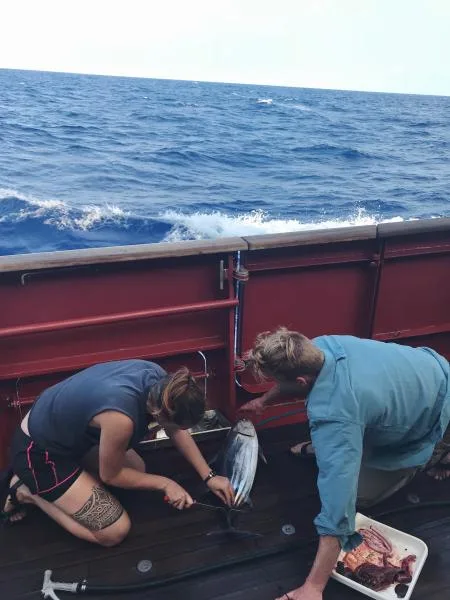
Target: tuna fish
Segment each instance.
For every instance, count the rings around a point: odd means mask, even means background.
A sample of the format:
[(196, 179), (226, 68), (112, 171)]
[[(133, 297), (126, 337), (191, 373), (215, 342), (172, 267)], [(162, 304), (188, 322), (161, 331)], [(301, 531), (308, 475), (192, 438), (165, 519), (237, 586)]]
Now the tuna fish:
[(257, 467), (259, 450), (258, 437), (255, 429), (251, 421), (243, 419), (238, 421), (228, 434), (223, 447), (220, 452), (215, 463), (215, 468), (217, 473), (226, 477), (230, 480), (235, 494), (235, 501), (234, 505), (237, 507), (250, 502), (250, 493), (253, 485)]

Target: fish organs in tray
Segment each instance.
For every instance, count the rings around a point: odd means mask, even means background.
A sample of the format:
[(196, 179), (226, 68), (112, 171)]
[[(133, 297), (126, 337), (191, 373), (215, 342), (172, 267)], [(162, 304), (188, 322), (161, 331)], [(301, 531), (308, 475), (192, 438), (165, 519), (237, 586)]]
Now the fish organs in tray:
[(350, 578), (359, 583), (376, 591), (381, 591), (393, 584), (406, 584), (412, 581), (412, 564), (416, 559), (416, 555), (409, 555), (401, 559), (396, 557), (391, 542), (372, 526), (368, 528), (363, 528), (357, 531), (363, 536), (363, 542), (356, 548), (345, 555), (342, 562), (338, 563), (337, 572)]

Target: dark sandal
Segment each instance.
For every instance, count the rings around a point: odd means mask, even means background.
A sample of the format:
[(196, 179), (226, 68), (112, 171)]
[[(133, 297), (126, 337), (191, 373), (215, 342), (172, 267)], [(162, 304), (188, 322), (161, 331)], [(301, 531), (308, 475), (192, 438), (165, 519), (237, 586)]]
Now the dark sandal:
[[(310, 460), (313, 459), (315, 460), (315, 453), (311, 452), (308, 452), (308, 448), (312, 447), (312, 441), (307, 441), (297, 444), (290, 448), (290, 453), (297, 458), (306, 459)], [(301, 446), (300, 451), (298, 452), (294, 451), (293, 448), (299, 447), (297, 446)]]
[[(14, 475), (12, 471), (7, 471), (1, 479), (1, 484), (0, 503), (2, 508), (0, 512), (0, 520), (5, 524), (16, 524), (23, 520), (23, 518), (17, 521), (11, 520), (11, 517), (19, 513), (26, 515), (26, 507), (17, 501), (17, 490), (23, 483), (19, 478), (14, 484), (10, 485), (10, 481)], [(13, 508), (8, 511), (3, 510), (8, 499)]]

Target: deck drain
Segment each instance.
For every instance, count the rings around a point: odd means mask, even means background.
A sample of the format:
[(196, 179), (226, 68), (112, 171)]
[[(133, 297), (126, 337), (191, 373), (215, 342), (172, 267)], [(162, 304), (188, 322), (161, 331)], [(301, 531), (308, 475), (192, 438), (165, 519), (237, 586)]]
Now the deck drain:
[(414, 493), (410, 493), (407, 497), (408, 502), (412, 504), (419, 504), (420, 502), (420, 498), (418, 495)]
[(142, 560), (138, 562), (137, 566), (137, 570), (141, 573), (145, 573), (149, 572), (152, 568), (152, 562), (149, 560)]
[(295, 534), (296, 530), (294, 526), (291, 524), (284, 524), (281, 529), (283, 534), (287, 535), (291, 535)]

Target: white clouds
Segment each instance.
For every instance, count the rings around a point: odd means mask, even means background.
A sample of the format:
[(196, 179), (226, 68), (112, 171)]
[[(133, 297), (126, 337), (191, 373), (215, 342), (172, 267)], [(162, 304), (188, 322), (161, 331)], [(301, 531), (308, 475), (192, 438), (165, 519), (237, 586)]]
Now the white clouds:
[(226, 81), (421, 93), (450, 94), (450, 72), (447, 66), (450, 56), (450, 41), (447, 33), (450, 22), (450, 2), (442, 0), (229, 0), (220, 3), (209, 0), (152, 0), (77, 0), (17, 0), (2, 8), (2, 30), (0, 38), (0, 67), (21, 68), (203, 80)]

